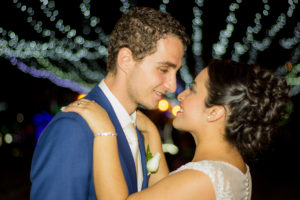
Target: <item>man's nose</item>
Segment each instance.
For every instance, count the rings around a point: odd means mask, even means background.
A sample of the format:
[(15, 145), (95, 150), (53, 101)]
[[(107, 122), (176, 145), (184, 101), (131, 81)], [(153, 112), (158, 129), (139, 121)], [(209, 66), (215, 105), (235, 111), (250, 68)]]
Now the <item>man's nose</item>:
[(165, 84), (165, 86), (169, 92), (173, 93), (175, 92), (177, 87), (177, 83), (176, 74), (174, 75), (170, 75), (166, 81)]

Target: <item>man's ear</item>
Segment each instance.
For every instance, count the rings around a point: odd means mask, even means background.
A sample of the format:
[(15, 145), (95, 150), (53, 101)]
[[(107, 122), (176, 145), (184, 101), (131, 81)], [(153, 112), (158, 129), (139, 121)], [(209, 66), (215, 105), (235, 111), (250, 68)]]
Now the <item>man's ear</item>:
[(132, 65), (133, 58), (132, 51), (129, 49), (125, 47), (124, 47), (120, 49), (117, 57), (117, 67), (122, 71), (126, 73), (128, 73), (128, 71)]
[(222, 118), (223, 117), (225, 117), (226, 111), (224, 107), (225, 106), (214, 106), (210, 108), (208, 108), (208, 109), (206, 113), (207, 113), (207, 121), (209, 122), (213, 122)]

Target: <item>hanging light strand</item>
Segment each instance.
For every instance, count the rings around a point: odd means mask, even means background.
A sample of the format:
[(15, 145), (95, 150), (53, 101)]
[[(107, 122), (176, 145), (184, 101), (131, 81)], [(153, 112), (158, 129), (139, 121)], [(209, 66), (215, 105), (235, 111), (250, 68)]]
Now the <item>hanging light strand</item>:
[(201, 17), (203, 13), (202, 9), (204, 2), (204, 0), (195, 0), (195, 2), (197, 6), (194, 6), (193, 9), (194, 18), (192, 22), (193, 33), (192, 36), (192, 50), (195, 62), (196, 73), (200, 72), (203, 67), (204, 64), (202, 56), (202, 28), (203, 22), (201, 18)]
[(232, 35), (232, 33), (234, 30), (234, 26), (237, 22), (237, 18), (236, 18), (235, 13), (240, 7), (241, 2), (242, 4), (242, 0), (238, 0), (234, 3), (231, 3), (229, 7), (229, 14), (226, 18), (227, 25), (225, 30), (220, 31), (219, 40), (218, 42), (213, 44), (213, 49), (212, 56), (215, 58), (221, 58), (226, 52), (227, 46), (228, 48), (229, 39)]

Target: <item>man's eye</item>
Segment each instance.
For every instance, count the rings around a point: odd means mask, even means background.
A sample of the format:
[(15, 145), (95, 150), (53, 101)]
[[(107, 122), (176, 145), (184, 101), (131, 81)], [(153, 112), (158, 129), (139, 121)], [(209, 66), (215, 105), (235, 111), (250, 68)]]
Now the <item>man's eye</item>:
[(160, 68), (160, 71), (164, 73), (167, 73), (168, 71), (168, 69), (166, 68)]

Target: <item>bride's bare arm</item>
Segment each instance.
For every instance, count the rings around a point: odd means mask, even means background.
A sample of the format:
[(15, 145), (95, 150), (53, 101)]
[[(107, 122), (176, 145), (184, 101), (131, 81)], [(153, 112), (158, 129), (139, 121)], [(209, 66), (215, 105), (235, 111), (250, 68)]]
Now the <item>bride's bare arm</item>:
[(93, 168), (95, 189), (97, 198), (102, 200), (121, 199), (123, 200), (127, 198), (128, 194), (128, 190), (121, 166), (118, 152), (116, 136), (96, 136), (97, 133), (115, 133), (115, 129), (108, 115), (105, 110), (96, 103), (88, 100), (82, 99), (80, 101), (80, 105), (78, 105), (78, 101), (73, 103), (66, 107), (63, 111), (65, 112), (70, 111), (79, 113), (87, 122), (95, 135), (94, 141), (93, 158)]
[[(129, 195), (127, 185), (121, 167), (117, 146), (117, 140), (115, 136), (95, 136), (94, 143), (94, 164), (93, 168), (94, 172), (94, 182), (97, 199), (106, 200), (106, 199), (123, 200), (165, 200), (200, 199), (204, 200), (211, 199), (215, 199), (212, 183), (207, 175), (201, 172), (193, 170), (185, 170), (162, 179), (160, 174), (159, 177), (152, 186), (140, 192)], [(107, 133), (115, 132), (114, 127), (110, 120), (106, 111), (94, 102), (86, 100), (80, 100), (80, 105), (76, 102), (66, 107), (63, 111), (70, 111), (79, 113), (87, 122), (94, 133), (95, 134), (109, 132)], [(153, 152), (163, 151), (155, 145), (151, 147)], [(160, 173), (165, 177), (166, 170), (163, 166)], [(142, 129), (144, 135), (150, 133)], [(153, 128), (150, 122), (150, 126), (149, 131)], [(149, 125), (147, 120), (145, 124)], [(148, 140), (150, 146), (151, 140)]]
[(169, 173), (169, 171), (164, 153), (163, 154), (161, 138), (158, 130), (155, 124), (144, 114), (140, 111), (137, 111), (137, 127), (142, 133), (144, 137), (145, 141), (145, 147), (146, 149), (149, 144), (150, 150), (153, 156), (158, 152), (161, 156), (159, 167), (157, 172), (150, 175), (150, 177), (148, 185), (150, 186), (154, 184), (163, 178), (167, 177)]

